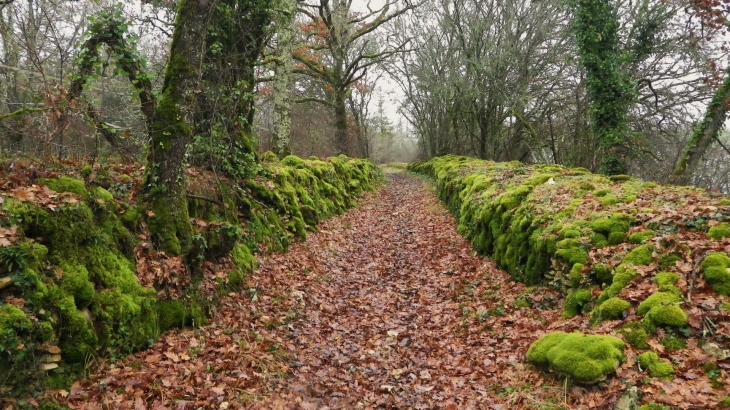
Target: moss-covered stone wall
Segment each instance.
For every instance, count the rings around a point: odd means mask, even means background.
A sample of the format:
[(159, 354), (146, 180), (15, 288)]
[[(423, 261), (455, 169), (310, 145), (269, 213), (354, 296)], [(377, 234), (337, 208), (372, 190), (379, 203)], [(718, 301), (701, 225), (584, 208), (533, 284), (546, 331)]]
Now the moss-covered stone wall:
[[(118, 357), (151, 345), (162, 332), (173, 327), (204, 323), (206, 304), (215, 303), (216, 294), (241, 287), (245, 274), (256, 267), (255, 253), (262, 251), (283, 251), (292, 240), (302, 239), (324, 218), (344, 212), (361, 192), (375, 187), (381, 177), (379, 169), (368, 160), (353, 160), (343, 156), (320, 160), (305, 160), (292, 156), (280, 160), (267, 154), (257, 177), (243, 181), (226, 180), (201, 170), (189, 170), (189, 210), (196, 232), (194, 249), (186, 259), (167, 257), (150, 242), (145, 220), (150, 211), (137, 206), (135, 193), (141, 179), (119, 174), (112, 169), (68, 169), (30, 184), (0, 191), (0, 362), (0, 390), (5, 396), (48, 386), (61, 386), (96, 357)], [(202, 267), (206, 261), (228, 269), (228, 277), (209, 284)]]
[[(498, 163), (460, 156), (445, 156), (409, 165), (409, 170), (431, 176), (440, 197), (457, 219), (459, 232), (471, 241), (476, 251), (491, 257), (517, 281), (553, 286), (563, 291), (563, 318), (583, 315), (586, 325), (619, 335), (636, 350), (650, 349), (646, 339), (656, 337), (668, 351), (685, 345), (689, 337), (705, 337), (716, 330), (707, 331), (707, 323), (719, 323), (729, 319), (727, 298), (730, 294), (730, 234), (727, 228), (730, 217), (730, 200), (722, 195), (690, 187), (662, 186), (621, 175), (609, 177), (593, 174), (584, 169), (573, 169), (555, 165), (526, 165), (518, 162)], [(716, 343), (727, 345), (727, 336), (717, 334)], [(655, 368), (652, 372), (665, 377), (671, 371)], [(666, 367), (664, 363), (648, 360), (654, 365)]]

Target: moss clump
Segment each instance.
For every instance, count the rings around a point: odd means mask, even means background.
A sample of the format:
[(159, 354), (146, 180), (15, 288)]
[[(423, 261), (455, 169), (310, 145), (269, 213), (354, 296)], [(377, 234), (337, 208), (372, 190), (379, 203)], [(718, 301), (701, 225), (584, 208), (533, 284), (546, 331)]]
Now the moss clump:
[(32, 322), (21, 309), (9, 304), (3, 304), (0, 308), (0, 345), (5, 347), (5, 352), (0, 351), (0, 357), (4, 356), (6, 352), (10, 355), (14, 354), (13, 350), (20, 346), (22, 342), (20, 338), (20, 333), (28, 331), (32, 328)]
[(85, 266), (71, 263), (62, 263), (56, 271), (56, 275), (61, 277), (61, 288), (65, 291), (73, 296), (76, 306), (81, 309), (85, 307), (94, 299), (95, 291), (93, 284), (89, 281), (89, 273)]
[(596, 233), (602, 236), (595, 235), (592, 239), (596, 245), (603, 245), (602, 237), (605, 237), (607, 245), (616, 245), (625, 242), (627, 233), (630, 227), (627, 216), (619, 213), (609, 218), (604, 218), (591, 221), (589, 225)]
[(730, 257), (724, 253), (720, 252), (714, 252), (707, 255), (700, 266), (700, 271), (702, 271), (708, 283), (710, 284), (714, 291), (723, 296), (730, 296)]
[(199, 326), (206, 323), (206, 319), (202, 307), (194, 300), (157, 300), (156, 308), (158, 319), (158, 326), (160, 333), (176, 327), (193, 326)]
[(640, 366), (643, 370), (648, 370), (651, 376), (664, 379), (669, 378), (674, 374), (674, 369), (672, 365), (669, 361), (661, 359), (659, 357), (656, 353), (649, 351), (641, 354), (636, 358)]
[(569, 238), (560, 241), (556, 244), (557, 248), (556, 255), (560, 257), (567, 262), (571, 267), (575, 264), (584, 264), (588, 262), (589, 258), (588, 252), (582, 248), (581, 243), (576, 239)]
[(262, 153), (261, 160), (264, 162), (278, 162), (279, 160), (278, 155), (271, 151), (266, 151), (263, 155)]
[(688, 315), (676, 304), (663, 304), (655, 306), (646, 313), (646, 318), (651, 325), (658, 326), (666, 326), (681, 327), (686, 325), (688, 321)]
[(667, 270), (670, 269), (676, 265), (676, 262), (682, 260), (679, 256), (672, 254), (666, 254), (660, 256), (658, 262), (658, 267), (663, 270)]
[(671, 408), (664, 405), (652, 402), (648, 404), (640, 406), (637, 410), (671, 410)]
[(88, 192), (85, 185), (83, 181), (77, 179), (64, 176), (58, 177), (60, 178), (45, 179), (41, 181), (47, 185), (51, 189), (59, 193), (71, 192), (80, 196), (85, 197), (88, 195)]
[(591, 274), (597, 284), (601, 285), (612, 282), (613, 278), (613, 269), (608, 265), (601, 264), (597, 264), (592, 267)]
[(626, 345), (620, 340), (611, 336), (586, 335), (578, 332), (570, 333), (556, 332), (544, 336), (529, 347), (527, 354), (528, 362), (540, 366), (549, 365), (555, 369), (570, 376), (574, 381), (589, 383), (601, 380), (614, 371), (624, 359), (623, 351)]
[(648, 341), (649, 335), (647, 331), (642, 324), (637, 322), (625, 324), (620, 330), (619, 333), (623, 335), (626, 341), (631, 345), (638, 349), (645, 349), (649, 348)]
[(602, 292), (598, 299), (598, 303), (602, 303), (610, 298), (618, 295), (621, 291), (623, 289), (630, 284), (632, 280), (638, 276), (637, 270), (626, 268), (626, 265), (619, 265), (615, 271), (611, 285)]
[(603, 197), (611, 193), (611, 190), (607, 189), (600, 189), (602, 190), (598, 190), (593, 193), (595, 197)]
[(284, 165), (296, 168), (305, 168), (306, 166), (306, 162), (302, 159), (294, 155), (289, 155), (281, 160), (281, 164)]
[(724, 222), (710, 228), (707, 234), (707, 236), (716, 240), (721, 240), (725, 238), (730, 238), (730, 224)]
[(628, 175), (612, 175), (608, 177), (610, 178), (609, 179), (614, 182), (626, 181), (632, 178)]
[(250, 249), (246, 246), (242, 244), (236, 244), (231, 253), (233, 262), (236, 269), (232, 270), (228, 275), (228, 284), (234, 288), (240, 288), (243, 282), (243, 278), (245, 274), (256, 269), (257, 262)]
[(722, 198), (718, 203), (719, 206), (726, 206), (730, 205), (730, 198)]
[(591, 301), (592, 297), (591, 291), (588, 289), (575, 289), (570, 291), (566, 297), (562, 316), (565, 318), (573, 317), (581, 314), (585, 306)]
[(686, 341), (672, 334), (668, 334), (667, 336), (661, 338), (660, 341), (665, 348), (670, 351), (678, 350), (683, 349), (687, 346)]
[(653, 237), (654, 235), (654, 231), (650, 230), (645, 230), (643, 231), (635, 232), (629, 236), (629, 241), (633, 244), (641, 244), (648, 239)]
[(607, 320), (612, 320), (621, 318), (623, 315), (631, 306), (629, 302), (617, 297), (611, 297), (602, 303), (592, 311), (592, 315), (593, 319), (598, 321)]
[(114, 199), (113, 195), (105, 189), (101, 187), (94, 187), (92, 190), (94, 199), (98, 202), (105, 203), (113, 203)]
[(660, 272), (653, 278), (658, 287), (660, 291), (665, 292), (671, 292), (678, 293), (679, 291), (676, 286), (680, 278), (678, 274), (673, 272)]
[(657, 306), (668, 304), (672, 304), (680, 301), (680, 297), (676, 294), (671, 292), (656, 292), (648, 297), (648, 298), (639, 304), (636, 311), (637, 315), (643, 315), (647, 314), (650, 310)]
[(80, 170), (80, 174), (85, 178), (89, 177), (92, 174), (93, 170), (92, 166), (87, 164)]
[(583, 276), (582, 271), (586, 265), (579, 263), (575, 263), (571, 269), (569, 275), (570, 284), (572, 288), (578, 288), (583, 281)]
[(641, 245), (635, 248), (626, 255), (623, 262), (635, 265), (650, 265), (653, 259), (654, 246), (647, 244), (644, 245)]

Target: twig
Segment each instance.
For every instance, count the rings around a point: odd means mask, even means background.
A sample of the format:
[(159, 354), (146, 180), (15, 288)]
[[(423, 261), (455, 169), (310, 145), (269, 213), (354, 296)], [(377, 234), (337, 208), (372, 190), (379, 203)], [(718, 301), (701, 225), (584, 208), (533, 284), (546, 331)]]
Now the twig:
[(218, 200), (206, 197), (189, 194), (187, 194), (187, 198), (210, 202), (220, 206), (224, 206), (224, 204)]

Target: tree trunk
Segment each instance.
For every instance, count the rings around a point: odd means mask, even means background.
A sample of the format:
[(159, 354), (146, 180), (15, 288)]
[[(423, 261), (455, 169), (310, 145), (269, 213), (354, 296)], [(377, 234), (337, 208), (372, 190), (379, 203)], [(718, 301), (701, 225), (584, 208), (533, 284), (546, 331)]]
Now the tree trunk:
[(177, 255), (186, 253), (189, 249), (192, 228), (189, 219), (186, 195), (186, 183), (184, 173), (186, 152), (193, 135), (194, 125), (193, 119), (195, 112), (197, 96), (200, 91), (202, 62), (205, 54), (208, 19), (212, 6), (212, 0), (180, 0), (170, 52), (170, 58), (166, 68), (162, 94), (152, 122), (150, 150), (147, 161), (147, 171), (144, 190), (148, 208), (149, 226), (155, 241), (161, 250)]
[(335, 101), (334, 100), (335, 116), (335, 134), (336, 142), (335, 140), (337, 154), (341, 154), (350, 155), (350, 148), (348, 131), (347, 114), (345, 90), (338, 89), (334, 95)]
[(676, 185), (688, 185), (692, 175), (695, 171), (713, 140), (716, 139), (724, 124), (727, 116), (728, 104), (728, 100), (730, 100), (730, 66), (725, 71), (726, 77), (722, 85), (716, 92), (708, 106), (704, 119), (699, 125), (686, 145), (682, 156), (674, 169), (669, 182)]
[(274, 122), (273, 145), (272, 149), (278, 156), (283, 157), (291, 154), (290, 142), (291, 132), (291, 116), (293, 73), (293, 63), (292, 56), (295, 40), (294, 34), (295, 30), (296, 0), (282, 0), (283, 11), (279, 20), (278, 43), (274, 52), (276, 60), (275, 64), (274, 95), (274, 107), (273, 118)]

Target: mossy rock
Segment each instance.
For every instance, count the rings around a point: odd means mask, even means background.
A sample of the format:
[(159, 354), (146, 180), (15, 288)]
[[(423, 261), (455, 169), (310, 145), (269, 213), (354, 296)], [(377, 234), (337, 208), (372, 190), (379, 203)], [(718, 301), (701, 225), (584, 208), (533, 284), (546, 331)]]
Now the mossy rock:
[(651, 376), (664, 379), (670, 379), (674, 373), (674, 368), (668, 360), (661, 359), (657, 354), (651, 351), (640, 354), (637, 358), (637, 362), (643, 370), (648, 370)]
[(639, 315), (643, 315), (647, 314), (650, 310), (657, 306), (668, 304), (672, 304), (681, 300), (681, 298), (676, 293), (668, 292), (656, 292), (640, 303), (635, 312)]
[(641, 245), (635, 248), (626, 255), (623, 262), (635, 265), (647, 265), (651, 264), (654, 259), (653, 257), (654, 247), (648, 244), (644, 244), (646, 245)]
[(648, 342), (649, 334), (646, 329), (642, 324), (637, 322), (632, 322), (634, 323), (629, 323), (621, 327), (619, 331), (623, 336), (628, 343), (638, 349), (648, 349), (649, 347)]
[(597, 321), (621, 319), (624, 314), (631, 306), (629, 302), (617, 297), (613, 297), (608, 299), (595, 308), (592, 313), (592, 318)]
[(646, 313), (646, 320), (652, 325), (659, 326), (684, 327), (688, 321), (688, 314), (677, 304), (662, 304), (655, 306)]
[(648, 239), (652, 238), (655, 234), (653, 230), (643, 230), (631, 234), (628, 239), (633, 244), (641, 244), (644, 242)]
[(562, 316), (565, 318), (573, 317), (581, 314), (586, 306), (590, 303), (592, 296), (590, 289), (572, 289), (565, 298), (564, 308)]
[(544, 336), (530, 346), (527, 353), (527, 361), (538, 366), (547, 366), (571, 377), (574, 381), (582, 383), (591, 383), (602, 380), (608, 375), (614, 372), (621, 362), (625, 360), (623, 353), (625, 346), (621, 340), (611, 336), (587, 335), (577, 332), (572, 333), (556, 332)]
[(707, 234), (710, 238), (717, 240), (721, 240), (725, 238), (730, 238), (730, 224), (724, 222), (714, 226), (710, 228)]
[(700, 271), (704, 273), (705, 278), (716, 293), (725, 296), (730, 296), (730, 257), (726, 254), (722, 252), (714, 252), (707, 255), (700, 266)]
[(43, 179), (41, 182), (47, 185), (51, 189), (59, 193), (64, 193), (68, 192), (76, 194), (82, 197), (86, 197), (88, 195), (88, 191), (83, 181), (70, 177), (62, 176), (58, 178)]
[(677, 273), (671, 272), (660, 272), (654, 277), (654, 281), (658, 287), (661, 292), (668, 292), (679, 293), (679, 290), (676, 286), (679, 281), (680, 277)]

